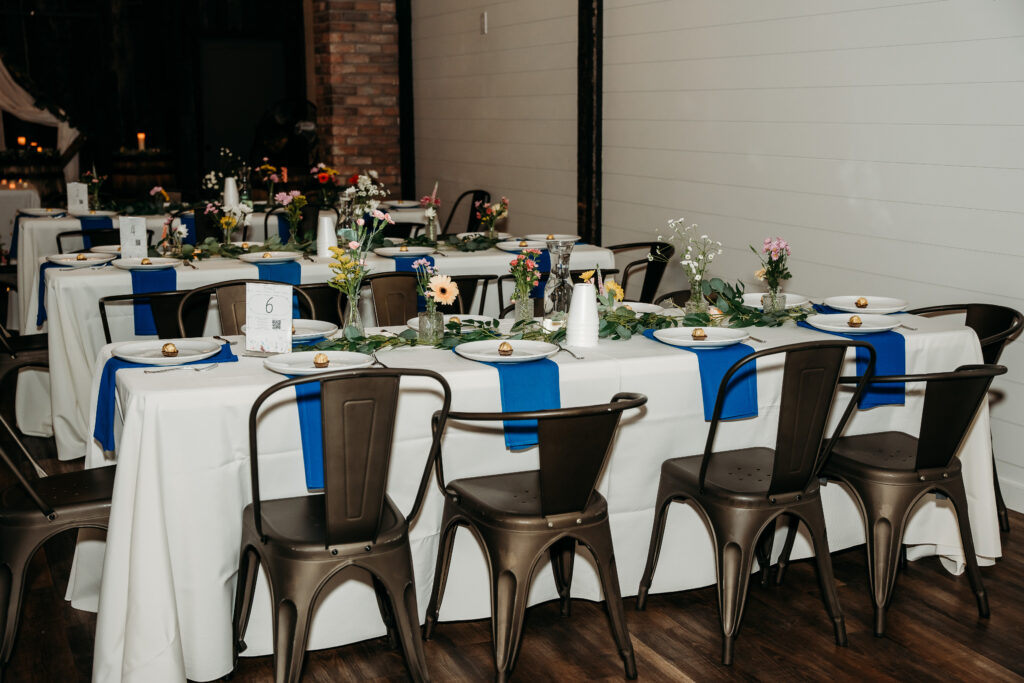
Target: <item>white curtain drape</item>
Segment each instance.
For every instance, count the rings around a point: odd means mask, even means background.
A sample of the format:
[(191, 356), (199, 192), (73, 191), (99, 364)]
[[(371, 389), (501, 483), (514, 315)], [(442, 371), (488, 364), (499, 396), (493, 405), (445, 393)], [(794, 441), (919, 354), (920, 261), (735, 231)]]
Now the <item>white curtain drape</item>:
[[(77, 130), (71, 127), (67, 122), (59, 120), (56, 116), (47, 110), (36, 107), (34, 98), (17, 83), (0, 60), (0, 110), (5, 111), (26, 122), (57, 127), (57, 148), (60, 153), (64, 152), (77, 136)], [(78, 180), (78, 159), (77, 154), (63, 170), (66, 180)], [(5, 148), (2, 117), (0, 117), (0, 150)]]

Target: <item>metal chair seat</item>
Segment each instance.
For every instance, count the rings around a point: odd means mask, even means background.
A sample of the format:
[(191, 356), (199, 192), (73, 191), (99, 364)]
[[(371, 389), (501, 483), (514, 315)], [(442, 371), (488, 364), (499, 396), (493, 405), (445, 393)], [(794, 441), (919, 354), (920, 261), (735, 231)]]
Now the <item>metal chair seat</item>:
[[(766, 495), (770, 487), (775, 454), (773, 449), (760, 447), (717, 452), (709, 464), (704, 485), (704, 495), (717, 495), (732, 501), (743, 500), (752, 505), (771, 505)], [(699, 489), (700, 470), (703, 454), (669, 459), (662, 464), (662, 476), (673, 479), (677, 485), (690, 485), (694, 491)]]
[[(918, 445), (918, 439), (902, 432), (891, 431), (840, 438), (836, 443), (831, 460), (824, 467), (823, 474), (842, 471), (864, 478), (879, 480), (901, 480), (910, 476), (915, 482), (918, 478), (916, 470), (916, 457)], [(956, 459), (950, 463), (950, 470), (960, 471), (960, 460)]]
[[(318, 553), (323, 554), (325, 549), (326, 527), (326, 503), (323, 493), (305, 496), (264, 501), (262, 505), (263, 528), (267, 541), (263, 548), (264, 552)], [(382, 511), (380, 531), (371, 546), (388, 545), (403, 538), (407, 532), (407, 523), (390, 498), (386, 498)], [(330, 549), (339, 551), (337, 556), (331, 555), (331, 561), (336, 563), (338, 558), (350, 552), (365, 556), (373, 551), (366, 551), (367, 541), (362, 540), (348, 544), (332, 545)], [(244, 509), (243, 518), (246, 529), (255, 532), (253, 508), (251, 504)]]
[(607, 502), (596, 490), (584, 510), (566, 515), (544, 515), (542, 508), (540, 470), (528, 471), (455, 480), (448, 484), (448, 491), (458, 498), (458, 510), (478, 523), (509, 529), (532, 529), (536, 528), (555, 529), (565, 526), (575, 527), (604, 521), (607, 517)]
[[(33, 487), (40, 497), (52, 506), (59, 519), (71, 517), (78, 519), (83, 515), (100, 517), (105, 520), (108, 514), (116, 467), (111, 466), (48, 476), (34, 482)], [(0, 520), (11, 521), (18, 519), (29, 518), (33, 524), (47, 525), (51, 523), (39, 514), (39, 507), (21, 485), (15, 485), (0, 493)], [(103, 509), (97, 509), (98, 502)]]

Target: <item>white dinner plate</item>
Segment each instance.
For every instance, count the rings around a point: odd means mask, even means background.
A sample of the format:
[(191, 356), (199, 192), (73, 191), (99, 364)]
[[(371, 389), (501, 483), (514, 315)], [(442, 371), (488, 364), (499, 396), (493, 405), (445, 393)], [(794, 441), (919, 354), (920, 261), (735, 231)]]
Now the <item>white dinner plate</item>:
[[(660, 341), (676, 346), (690, 348), (720, 348), (736, 344), (746, 340), (749, 336), (747, 332), (741, 329), (710, 327), (697, 328), (693, 327), (679, 327), (656, 330), (652, 333)], [(705, 339), (694, 339), (692, 335), (695, 329), (703, 329), (706, 335)]]
[[(837, 310), (854, 313), (887, 314), (903, 311), (907, 306), (907, 302), (901, 299), (888, 297), (859, 295), (861, 296), (843, 296), (829, 297), (824, 300), (825, 305)], [(856, 302), (860, 297), (867, 300), (867, 306), (862, 308), (856, 306)]]
[(570, 234), (557, 234), (549, 233), (547, 234), (537, 233), (525, 235), (526, 240), (545, 241), (570, 241), (575, 242), (580, 240), (581, 236)]
[(850, 327), (848, 323), (851, 315), (844, 313), (842, 314), (820, 314), (808, 316), (806, 322), (813, 327), (824, 331), (848, 334), (868, 334), (893, 330), (901, 324), (898, 319), (879, 314), (856, 313), (862, 320), (861, 327)]
[[(271, 371), (287, 375), (311, 375), (350, 369), (367, 367), (373, 364), (373, 359), (370, 355), (355, 352), (341, 351), (301, 351), (274, 355), (264, 360), (264, 366)], [(314, 357), (319, 353), (323, 353), (328, 357), (329, 363), (326, 368), (317, 368), (314, 364)]]
[(113, 211), (101, 210), (89, 210), (91, 211), (84, 212), (70, 213), (74, 217), (90, 216), (105, 217), (112, 217), (117, 215), (117, 212)]
[(525, 249), (530, 249), (547, 250), (547, 243), (538, 241), (528, 240), (508, 240), (495, 244), (497, 248), (507, 252), (518, 253)]
[[(324, 321), (304, 319), (292, 319), (292, 326), (294, 330), (292, 337), (293, 342), (309, 341), (323, 337), (327, 337), (335, 333), (338, 329), (337, 325)], [(243, 324), (240, 329), (243, 334), (246, 332), (246, 325)]]
[[(46, 257), (46, 261), (70, 268), (80, 268), (98, 266), (116, 259), (116, 255), (91, 253), (71, 254), (61, 254), (51, 255)], [(79, 259), (80, 255), (86, 258)]]
[[(487, 235), (487, 232), (466, 232), (455, 234), (458, 239), (473, 238)], [(506, 240), (515, 237), (509, 233), (505, 232), (496, 232), (495, 235), (498, 240)]]
[[(112, 350), (113, 355), (125, 361), (155, 365), (176, 365), (203, 360), (217, 354), (221, 348), (222, 343), (218, 341), (192, 338), (193, 339), (170, 339), (127, 342), (115, 346)], [(178, 355), (173, 357), (165, 357), (162, 352), (163, 344), (172, 343), (178, 348)]]
[(45, 217), (55, 215), (61, 213), (65, 213), (65, 210), (53, 208), (19, 208), (18, 212), (26, 216), (37, 217)]
[[(488, 316), (464, 314), (466, 315), (443, 315), (445, 327), (450, 322), (452, 318), (457, 318), (463, 323), (471, 321), (487, 322), (492, 320), (495, 318)], [(407, 320), (406, 325), (413, 330), (418, 331), (418, 317)]]
[(298, 252), (284, 251), (264, 251), (266, 252), (244, 253), (239, 255), (239, 260), (249, 263), (266, 263), (268, 264), (289, 262), (298, 260), (301, 256)]
[[(803, 295), (784, 292), (786, 299), (786, 309), (809, 305), (809, 298)], [(743, 293), (742, 301), (745, 306), (756, 309), (760, 309), (762, 293), (753, 292)]]
[(621, 301), (614, 307), (618, 308), (625, 307), (633, 311), (638, 317), (643, 314), (648, 313), (656, 313), (661, 314), (665, 310), (661, 307), (654, 304), (634, 301)]
[[(480, 340), (482, 341), (467, 342), (454, 347), (454, 351), (461, 356), (473, 361), (500, 363), (519, 363), (533, 361), (549, 357), (557, 353), (560, 348), (556, 345), (541, 341), (523, 340)], [(511, 356), (501, 356), (498, 351), (500, 344), (506, 341), (512, 346), (513, 352)]]
[(143, 259), (137, 258), (128, 259), (120, 258), (112, 261), (112, 265), (123, 270), (157, 270), (171, 268), (175, 267), (183, 262), (179, 259), (164, 257), (148, 257), (149, 263), (147, 264), (142, 263)]
[(394, 209), (412, 209), (421, 208), (420, 202), (416, 200), (391, 200), (384, 203), (384, 206)]
[(436, 248), (426, 247), (408, 246), (403, 252), (403, 247), (385, 247), (374, 249), (374, 253), (380, 256), (393, 258), (396, 257), (408, 257), (428, 255), (434, 252)]
[(240, 248), (247, 249), (255, 247), (262, 247), (263, 243), (256, 241), (235, 241), (231, 242), (232, 245)]
[(119, 255), (121, 251), (121, 245), (98, 245), (90, 248), (90, 252), (100, 254), (110, 254)]

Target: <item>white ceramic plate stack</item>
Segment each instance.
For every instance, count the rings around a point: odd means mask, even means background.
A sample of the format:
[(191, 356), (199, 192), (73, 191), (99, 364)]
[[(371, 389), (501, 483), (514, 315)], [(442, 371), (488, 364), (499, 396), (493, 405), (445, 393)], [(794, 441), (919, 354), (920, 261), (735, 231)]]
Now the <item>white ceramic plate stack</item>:
[[(456, 234), (456, 237), (460, 239), (469, 238), (474, 238), (487, 235), (487, 232), (464, 232)], [(495, 235), (499, 240), (505, 240), (515, 237), (508, 232), (496, 232)]]
[(244, 262), (256, 264), (263, 263), (269, 264), (289, 262), (298, 260), (301, 256), (298, 252), (284, 251), (265, 251), (267, 252), (246, 253), (240, 254), (238, 258)]
[[(116, 357), (126, 361), (154, 365), (176, 365), (203, 360), (217, 354), (221, 350), (222, 343), (218, 341), (192, 338), (193, 339), (170, 339), (127, 342), (116, 345), (112, 350), (112, 354)], [(164, 356), (162, 352), (163, 346), (168, 343), (172, 343), (178, 348), (178, 354), (173, 357)]]
[[(373, 358), (367, 354), (344, 351), (302, 351), (274, 355), (264, 360), (264, 366), (271, 371), (286, 375), (299, 375), (304, 376), (367, 367), (373, 364)], [(320, 353), (326, 354), (329, 362), (326, 368), (317, 368), (314, 364), (314, 357)]]
[[(304, 319), (292, 319), (292, 326), (294, 330), (292, 337), (293, 342), (297, 342), (308, 341), (332, 335), (338, 330), (338, 327), (332, 323), (324, 321)], [(243, 335), (246, 331), (246, 326), (242, 324), (241, 331)]]
[[(875, 296), (837, 296), (824, 299), (824, 305), (843, 312), (877, 314), (883, 315), (903, 311), (907, 306), (907, 301), (898, 298)], [(860, 299), (867, 300), (867, 307), (858, 307), (855, 303)]]
[(511, 252), (518, 253), (525, 249), (534, 249), (543, 250), (547, 248), (547, 242), (528, 240), (508, 240), (496, 244), (497, 248), (507, 252)]
[(539, 241), (545, 242), (550, 241), (557, 241), (561, 242), (568, 241), (575, 242), (580, 240), (581, 236), (570, 234), (546, 234), (536, 233), (534, 234), (529, 234), (524, 237), (528, 240)]
[(84, 216), (109, 217), (117, 216), (117, 212), (113, 211), (99, 210), (89, 210), (91, 211), (84, 212), (72, 213), (71, 215), (76, 218)]
[[(710, 327), (697, 328), (687, 327), (657, 329), (653, 333), (656, 339), (671, 345), (686, 348), (720, 348), (740, 343), (749, 338), (748, 333), (741, 329)], [(706, 336), (702, 339), (694, 339), (692, 335), (695, 329), (703, 329)]]
[[(808, 297), (800, 294), (788, 293), (783, 293), (786, 298), (786, 309), (794, 308), (809, 305), (810, 301)], [(756, 309), (762, 309), (761, 301), (762, 295), (761, 293), (748, 292), (743, 294), (742, 301), (745, 306)]]
[(21, 208), (17, 210), (25, 216), (36, 217), (46, 217), (55, 215), (61, 213), (65, 213), (64, 209), (46, 208)]
[(392, 258), (399, 257), (407, 257), (422, 256), (430, 254), (434, 252), (436, 248), (428, 247), (424, 247), (410, 246), (403, 249), (403, 247), (385, 247), (374, 249), (374, 253), (380, 256)]
[(172, 268), (182, 263), (180, 259), (161, 257), (148, 257), (149, 263), (142, 263), (144, 259), (136, 258), (130, 259), (120, 258), (112, 261), (112, 265), (123, 270), (158, 270)]
[(90, 248), (91, 253), (120, 255), (121, 250), (120, 245), (98, 245)]
[[(550, 357), (559, 351), (559, 346), (547, 342), (527, 340), (483, 340), (472, 342), (467, 342), (454, 347), (454, 351), (459, 355), (470, 360), (493, 363), (519, 363), (528, 362)], [(514, 349), (511, 356), (500, 356), (499, 347), (505, 341)]]
[[(109, 262), (115, 259), (115, 255), (108, 254), (86, 253), (76, 254), (73, 253), (69, 254), (58, 254), (45, 257), (48, 262), (53, 263), (69, 268), (80, 268), (98, 266)], [(86, 257), (80, 259), (80, 256)]]
[(886, 315), (861, 313), (856, 313), (863, 323), (858, 327), (850, 327), (849, 322), (851, 315), (845, 314), (821, 314), (809, 316), (805, 321), (811, 326), (824, 331), (855, 335), (862, 334), (868, 334), (893, 330), (901, 324), (898, 319)]
[(383, 204), (386, 207), (392, 209), (414, 209), (421, 208), (420, 202), (416, 200), (391, 200)]
[[(493, 320), (494, 318), (490, 316), (474, 315), (443, 315), (445, 327), (450, 322), (452, 318), (458, 318), (462, 323), (465, 328), (465, 323), (472, 321), (487, 322)], [(418, 317), (409, 319), (406, 324), (409, 328), (418, 331)]]

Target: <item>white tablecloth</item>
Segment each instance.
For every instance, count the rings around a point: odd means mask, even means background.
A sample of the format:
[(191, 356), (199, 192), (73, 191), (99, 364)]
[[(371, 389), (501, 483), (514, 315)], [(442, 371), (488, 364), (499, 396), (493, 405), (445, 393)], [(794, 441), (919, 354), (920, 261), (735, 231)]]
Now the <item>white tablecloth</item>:
[[(75, 217), (52, 218), (41, 217), (37, 218), (22, 218), (20, 225), (20, 234), (18, 248), (18, 305), (22, 335), (47, 332), (47, 325), (36, 326), (37, 309), (34, 302), (38, 299), (39, 265), (45, 257), (58, 253), (57, 236), (64, 232), (81, 230), (81, 222)], [(165, 216), (146, 216), (146, 225), (148, 230), (154, 230), (158, 240), (163, 226)], [(69, 250), (82, 249), (82, 242), (78, 240), (70, 243)], [(117, 227), (117, 217), (113, 217), (113, 227)]]
[(40, 204), (40, 198), (38, 192), (34, 189), (19, 189), (11, 190), (0, 187), (0, 239), (6, 249), (11, 250), (13, 223), (18, 210), (24, 208), (38, 208)]
[[(81, 543), (68, 595), (81, 608), (99, 608), (93, 678), (96, 682), (212, 680), (231, 670), (231, 612), (236, 580), (241, 510), (250, 500), (246, 421), (252, 400), (280, 377), (264, 369), (259, 359), (244, 357), (207, 372), (180, 371), (156, 375), (128, 369), (117, 374), (118, 410), (124, 428), (118, 432), (117, 473), (105, 555), (101, 542)], [(669, 457), (700, 453), (706, 436), (696, 355), (638, 337), (628, 341), (603, 341), (581, 361), (557, 354), (563, 407), (606, 401), (617, 391), (640, 391), (650, 398), (644, 409), (625, 416), (598, 489), (607, 497), (623, 596), (634, 595), (645, 563), (661, 461)], [(705, 526), (689, 507), (672, 506), (654, 592), (694, 588), (715, 582), (712, 545)], [(260, 419), (261, 485), (265, 499), (305, 493), (294, 397), (283, 391), (280, 401)], [(404, 510), (412, 501), (429, 438), (429, 418), (439, 398), (411, 380), (401, 393), (388, 491)], [(313, 621), (310, 650), (383, 635), (372, 588), (357, 576), (324, 596)], [(410, 348), (380, 352), (381, 360), (392, 367), (425, 367), (442, 372), (453, 388), (453, 410), (499, 410), (497, 372), (446, 351)], [(961, 452), (977, 553), (987, 563), (1001, 554), (993, 497), (988, 410), (984, 406)], [(537, 467), (536, 449), (510, 455), (498, 431), (483, 433), (449, 425), (444, 442), (445, 474), (450, 479)], [(916, 319), (919, 332), (906, 332), (908, 373), (946, 370), (982, 359), (975, 333), (941, 320)], [(458, 532), (441, 620), (478, 619), (489, 616), (489, 585), (484, 557), (470, 533)], [(758, 364), (759, 417), (722, 425), (716, 446), (720, 449), (773, 444), (782, 382), (778, 360)], [(958, 562), (963, 554), (949, 503), (928, 499), (920, 505), (906, 531), (906, 542)], [(410, 531), (421, 617), (431, 589), (443, 498), (432, 483), (421, 515)], [(838, 484), (822, 489), (831, 548), (840, 549), (864, 542), (861, 518), (851, 499)], [(906, 405), (857, 412), (847, 434), (896, 429), (916, 433), (922, 402), (920, 393), (909, 393)], [(270, 599), (262, 577), (246, 639), (249, 656), (271, 652)], [(586, 553), (578, 554), (572, 595), (593, 600), (602, 599), (594, 566)], [(774, 345), (823, 337), (816, 332), (791, 326), (758, 332)], [(556, 598), (551, 573), (539, 566), (530, 594), (531, 604)], [(95, 446), (87, 459), (87, 467), (110, 465)], [(808, 554), (807, 542), (798, 540), (797, 556)], [(843, 600), (858, 599), (841, 591)]]
[[(46, 305), (48, 317), (53, 432), (61, 459), (74, 459), (85, 455), (90, 430), (86, 428), (90, 386), (98, 351), (105, 343), (97, 302), (102, 296), (131, 293), (131, 278), (127, 271), (110, 267), (101, 269), (50, 269), (46, 271), (47, 284)], [(257, 277), (257, 268), (236, 260), (215, 258), (197, 264), (197, 269), (181, 266), (177, 268), (177, 288), (183, 290), (226, 280)], [(511, 256), (506, 252), (492, 249), (480, 252), (447, 251), (448, 256), (434, 256), (437, 266), (449, 275), (506, 274)], [(574, 249), (570, 262), (572, 268), (614, 267), (613, 253), (599, 247), (581, 245)], [(135, 339), (133, 306), (125, 305), (107, 309), (112, 339), (119, 340)], [(330, 258), (314, 258), (313, 262), (302, 261), (302, 284), (324, 282), (331, 276), (329, 268)], [(395, 261), (370, 254), (367, 261), (373, 272), (394, 271)], [(497, 313), (497, 296), (492, 293), (487, 297), (491, 315)], [(38, 284), (27, 303), (33, 312), (37, 310)], [(218, 334), (220, 327), (208, 327), (207, 334)], [(37, 431), (35, 426), (21, 425), (27, 431)]]

